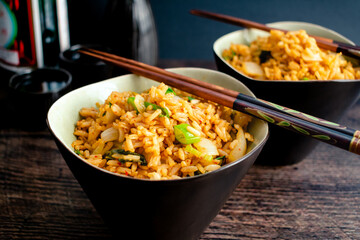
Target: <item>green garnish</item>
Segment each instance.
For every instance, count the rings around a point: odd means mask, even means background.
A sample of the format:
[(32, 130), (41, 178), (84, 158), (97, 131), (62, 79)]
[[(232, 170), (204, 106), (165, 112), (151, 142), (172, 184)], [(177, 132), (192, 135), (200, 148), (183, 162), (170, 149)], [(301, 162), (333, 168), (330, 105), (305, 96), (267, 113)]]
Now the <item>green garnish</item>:
[(109, 102), (109, 106), (111, 109), (112, 104), (113, 103)]
[(127, 103), (131, 105), (136, 111), (138, 114), (139, 112), (136, 106), (134, 101), (135, 99), (135, 97), (129, 97), (127, 101)]
[(174, 126), (174, 132), (176, 140), (183, 144), (190, 144), (199, 142), (202, 139), (198, 136), (196, 136), (187, 130), (187, 126), (188, 128), (189, 124), (184, 123), (182, 124), (181, 124)]
[(189, 144), (188, 146), (187, 144), (185, 150), (189, 152), (190, 153), (191, 153), (197, 157), (204, 159), (206, 161), (212, 161), (213, 159), (214, 158), (210, 155), (203, 153), (198, 150), (194, 148)]
[(74, 152), (78, 155), (82, 155), (80, 151), (81, 150), (75, 149)]
[(173, 88), (172, 90), (169, 86), (167, 90), (165, 93), (166, 94), (173, 93), (175, 96), (176, 94), (173, 90)]
[[(146, 166), (147, 164), (147, 162), (145, 158), (146, 157), (141, 154), (139, 154), (134, 152), (126, 151), (122, 149), (114, 149), (105, 153), (104, 156), (106, 160), (113, 160), (115, 159), (122, 163), (129, 162), (137, 162), (141, 164), (139, 165)], [(127, 159), (115, 158), (113, 156), (114, 154), (125, 155), (132, 155), (141, 157), (138, 159), (140, 160), (131, 160)]]
[(302, 79), (300, 80), (309, 80), (309, 78), (305, 77)]
[(144, 102), (144, 104), (146, 108), (151, 105), (153, 110), (161, 109), (162, 112), (163, 113), (158, 116), (162, 117), (170, 117), (169, 112), (167, 108), (164, 108), (152, 103), (148, 102)]
[(226, 160), (225, 156), (220, 156), (214, 159), (215, 160), (220, 160), (219, 163), (219, 164), (221, 167), (224, 163), (225, 165)]
[(190, 102), (195, 99), (195, 98), (188, 96), (187, 99), (188, 97), (188, 101), (190, 101)]
[(229, 55), (225, 56), (224, 57), (225, 60), (232, 60), (234, 56), (236, 56), (237, 55), (235, 51), (232, 50), (231, 53), (230, 57)]

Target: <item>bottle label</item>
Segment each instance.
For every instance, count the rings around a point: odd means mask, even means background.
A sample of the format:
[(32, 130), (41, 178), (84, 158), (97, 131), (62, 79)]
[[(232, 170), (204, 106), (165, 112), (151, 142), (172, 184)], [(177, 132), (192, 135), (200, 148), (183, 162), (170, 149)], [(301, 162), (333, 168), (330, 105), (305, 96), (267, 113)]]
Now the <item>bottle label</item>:
[(0, 48), (0, 59), (1, 59), (5, 62), (12, 65), (19, 65), (19, 55), (17, 51), (8, 50), (3, 48)]
[(31, 4), (31, 0), (22, 1), (16, 0), (0, 0), (0, 60), (6, 64), (17, 66), (27, 66), (31, 67), (36, 65), (35, 41), (34, 37), (33, 20)]

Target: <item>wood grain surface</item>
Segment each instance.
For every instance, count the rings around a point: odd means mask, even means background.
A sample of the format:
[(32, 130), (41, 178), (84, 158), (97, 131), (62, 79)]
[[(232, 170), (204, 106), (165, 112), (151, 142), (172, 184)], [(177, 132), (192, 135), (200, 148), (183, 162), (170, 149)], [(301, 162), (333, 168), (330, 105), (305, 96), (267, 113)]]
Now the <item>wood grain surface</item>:
[[(255, 164), (249, 171), (217, 216), (199, 239), (352, 239), (360, 239), (360, 156), (320, 143), (313, 153), (301, 162), (290, 166), (262, 166)], [(62, 158), (48, 130), (24, 131), (10, 121), (2, 120), (0, 131), (0, 239), (111, 239), (110, 233), (75, 179)], [(341, 119), (341, 124), (360, 130), (360, 101)], [(190, 63), (185, 66), (202, 66), (213, 69), (213, 64)], [(179, 62), (165, 62), (163, 66), (179, 66)]]

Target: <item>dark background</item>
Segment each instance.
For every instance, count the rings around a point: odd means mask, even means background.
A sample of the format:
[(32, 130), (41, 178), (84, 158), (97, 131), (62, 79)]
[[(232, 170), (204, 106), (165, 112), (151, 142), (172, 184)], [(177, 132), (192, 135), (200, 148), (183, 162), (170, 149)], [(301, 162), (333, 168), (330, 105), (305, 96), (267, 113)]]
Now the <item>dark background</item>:
[[(236, 0), (150, 0), (157, 28), (159, 48), (159, 59), (186, 59), (209, 60), (213, 60), (212, 49), (212, 45), (215, 40), (226, 33), (240, 29), (238, 27), (195, 16), (188, 13), (192, 9), (201, 9), (243, 18), (262, 23), (281, 21), (302, 21), (317, 24), (331, 29), (343, 35), (359, 45), (360, 43), (360, 30), (358, 26), (360, 22), (360, 1), (356, 0), (263, 0), (254, 0), (248, 1)], [(85, 1), (69, 0), (69, 8), (72, 43), (87, 42), (91, 42), (97, 31), (96, 27), (99, 20), (103, 17), (103, 13), (108, 0), (91, 0)], [(114, 22), (114, 31), (121, 31)]]

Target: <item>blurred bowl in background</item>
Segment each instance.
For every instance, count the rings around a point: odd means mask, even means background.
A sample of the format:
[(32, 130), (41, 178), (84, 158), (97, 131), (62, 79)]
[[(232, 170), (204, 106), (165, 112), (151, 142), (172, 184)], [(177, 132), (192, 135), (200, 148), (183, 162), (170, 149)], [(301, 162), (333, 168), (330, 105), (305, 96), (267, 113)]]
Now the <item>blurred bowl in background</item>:
[[(213, 52), (218, 70), (234, 77), (246, 85), (259, 98), (265, 100), (334, 122), (338, 122), (347, 109), (353, 105), (358, 99), (360, 91), (360, 80), (300, 81), (270, 80), (257, 80), (244, 75), (233, 67), (223, 59), (222, 52), (230, 47), (231, 43), (248, 45), (259, 36), (266, 36), (270, 33), (254, 29), (244, 29), (224, 35), (214, 42), (213, 47)], [(308, 137), (298, 135), (280, 128), (276, 126), (270, 125), (270, 136), (268, 142), (258, 158), (257, 163), (269, 165), (284, 165), (297, 163), (303, 159), (314, 149), (318, 142)], [(276, 28), (290, 30), (298, 30), (303, 29), (309, 34), (332, 39), (341, 42), (353, 44), (350, 40), (339, 34), (329, 29), (313, 24), (301, 22), (275, 22), (267, 25)]]
[(7, 102), (9, 110), (12, 112), (11, 119), (15, 127), (23, 128), (27, 130), (38, 130), (46, 128), (46, 119), (47, 113), (51, 105), (60, 97), (71, 90), (72, 75), (64, 69), (56, 68), (39, 68), (25, 73), (19, 73), (12, 76), (9, 82), (9, 93)]
[[(173, 239), (197, 239), (218, 213), (228, 198), (252, 165), (267, 140), (268, 134), (268, 124), (260, 119), (253, 119), (246, 130), (254, 136), (255, 141), (249, 144), (247, 154), (234, 162), (229, 163), (214, 171), (196, 176), (173, 180), (147, 180), (134, 178), (110, 172), (91, 164), (77, 155), (71, 145), (76, 138), (73, 134), (75, 124), (79, 119), (79, 110), (83, 107), (93, 107), (98, 102), (104, 102), (112, 91), (132, 91), (141, 92), (160, 83), (136, 75), (131, 74), (107, 80), (80, 88), (69, 93), (53, 104), (49, 111), (47, 121), (56, 143), (67, 164), (98, 212), (112, 231), (116, 237), (123, 239)], [(246, 94), (253, 95), (249, 89), (240, 82), (225, 74), (211, 70), (196, 68), (178, 68), (169, 70), (174, 72), (233, 89)]]

